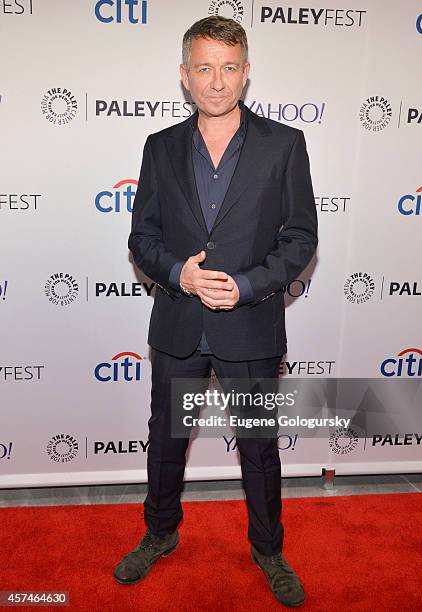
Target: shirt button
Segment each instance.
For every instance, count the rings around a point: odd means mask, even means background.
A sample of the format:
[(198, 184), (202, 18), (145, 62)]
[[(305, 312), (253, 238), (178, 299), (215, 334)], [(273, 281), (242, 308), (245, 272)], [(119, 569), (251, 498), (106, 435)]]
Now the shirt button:
[(213, 250), (215, 247), (215, 243), (211, 241), (209, 243), (208, 241), (206, 245), (209, 250)]
[(213, 177), (214, 179), (218, 179), (218, 174), (214, 174)]
[(211, 208), (214, 209), (216, 208), (216, 205), (215, 204), (211, 204)]

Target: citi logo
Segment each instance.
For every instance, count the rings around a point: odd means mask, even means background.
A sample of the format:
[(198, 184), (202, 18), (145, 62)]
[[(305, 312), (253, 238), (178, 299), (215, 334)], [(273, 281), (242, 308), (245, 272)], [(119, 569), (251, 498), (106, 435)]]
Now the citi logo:
[(422, 377), (422, 350), (417, 348), (406, 348), (399, 353), (397, 357), (387, 358), (381, 363), (380, 370), (382, 375), (386, 377)]
[(121, 381), (132, 382), (141, 380), (141, 361), (145, 360), (145, 358), (133, 352), (121, 352), (112, 357), (111, 362), (104, 362), (100, 363), (95, 367), (94, 374), (96, 379), (101, 382), (116, 382)]
[(95, 206), (98, 211), (102, 213), (109, 213), (111, 212), (118, 213), (122, 212), (122, 209), (130, 213), (133, 213), (133, 200), (137, 191), (132, 186), (137, 187), (138, 181), (131, 179), (123, 179), (115, 184), (112, 188), (117, 191), (102, 191), (97, 194), (95, 200)]
[(415, 215), (419, 216), (421, 214), (422, 192), (422, 186), (416, 190), (416, 195), (408, 194), (404, 195), (399, 199), (398, 204), (398, 210), (400, 214), (408, 216), (411, 215)]
[(117, 23), (128, 22), (131, 24), (147, 24), (147, 0), (98, 0), (95, 5), (95, 17), (101, 22), (106, 24), (115, 22)]

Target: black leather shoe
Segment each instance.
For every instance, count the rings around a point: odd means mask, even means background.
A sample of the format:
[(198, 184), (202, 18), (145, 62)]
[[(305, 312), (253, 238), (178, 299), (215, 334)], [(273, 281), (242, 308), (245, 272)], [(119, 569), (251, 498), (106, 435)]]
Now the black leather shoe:
[(156, 561), (161, 557), (167, 556), (175, 550), (179, 541), (179, 537), (177, 528), (174, 532), (163, 537), (155, 536), (147, 527), (147, 531), (137, 547), (123, 558), (116, 567), (113, 573), (114, 578), (121, 584), (133, 584), (144, 578), (149, 572)]
[(254, 561), (264, 572), (270, 585), (272, 591), (279, 602), (289, 607), (297, 607), (304, 603), (305, 595), (301, 582), (287, 562), (283, 555), (280, 553), (270, 556), (265, 556), (260, 553), (251, 544), (251, 554)]

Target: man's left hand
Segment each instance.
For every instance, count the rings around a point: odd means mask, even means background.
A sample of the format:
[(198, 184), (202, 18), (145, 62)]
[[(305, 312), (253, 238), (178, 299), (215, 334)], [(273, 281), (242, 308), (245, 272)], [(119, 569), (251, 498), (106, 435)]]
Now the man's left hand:
[(213, 310), (230, 310), (234, 308), (238, 302), (240, 298), (239, 288), (233, 278), (229, 274), (226, 283), (227, 281), (227, 289), (215, 289), (213, 290), (204, 288), (197, 291), (197, 294), (203, 304)]

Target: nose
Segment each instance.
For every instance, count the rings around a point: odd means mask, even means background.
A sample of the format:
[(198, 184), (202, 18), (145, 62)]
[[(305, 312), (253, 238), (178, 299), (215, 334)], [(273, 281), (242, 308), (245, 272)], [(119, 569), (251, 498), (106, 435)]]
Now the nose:
[(211, 88), (217, 91), (221, 91), (225, 87), (220, 70), (218, 69), (213, 72), (213, 77), (211, 85)]

